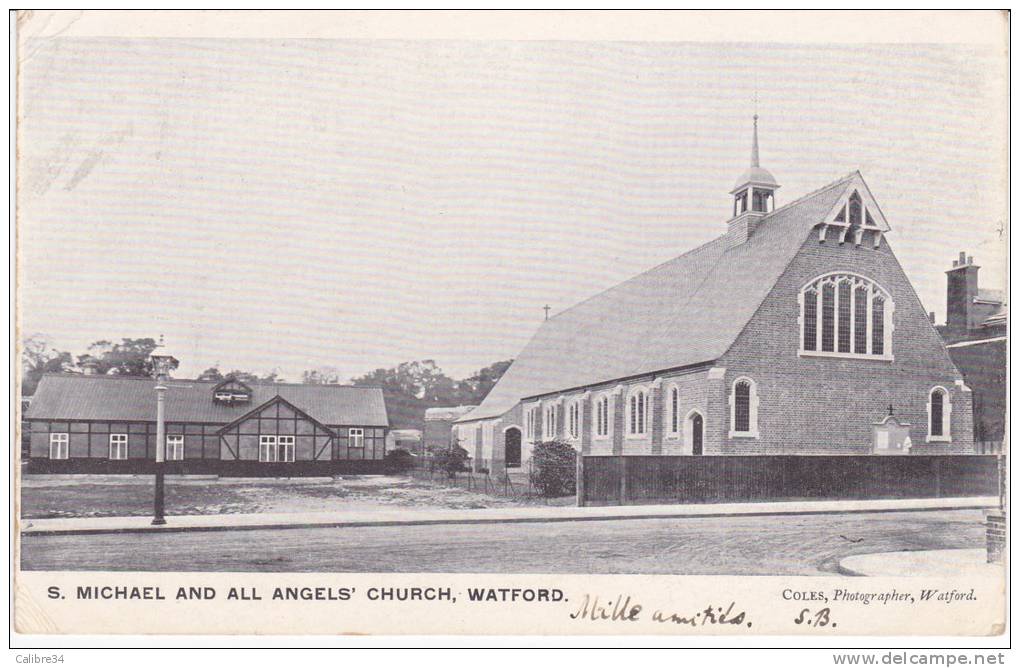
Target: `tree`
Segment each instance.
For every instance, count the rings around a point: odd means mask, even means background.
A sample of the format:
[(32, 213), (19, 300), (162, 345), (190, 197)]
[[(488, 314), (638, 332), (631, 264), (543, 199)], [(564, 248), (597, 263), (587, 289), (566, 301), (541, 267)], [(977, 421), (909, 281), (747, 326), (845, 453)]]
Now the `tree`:
[[(96, 341), (89, 346), (85, 355), (78, 355), (77, 360), (79, 366), (88, 361), (94, 361), (96, 374), (112, 374), (137, 377), (151, 377), (153, 373), (151, 355), (158, 345), (154, 338), (141, 338), (135, 339), (123, 338), (120, 343), (113, 343), (107, 340)], [(177, 364), (173, 364), (172, 368), (177, 368)]]
[(544, 497), (554, 497), (563, 496), (575, 493), (576, 487), (576, 451), (570, 444), (554, 440), (537, 443), (534, 447), (532, 454), (532, 467), (530, 475), (531, 481)]
[(223, 375), (216, 366), (205, 369), (198, 377), (197, 380), (218, 382), (224, 379)]
[(320, 368), (303, 371), (301, 377), (301, 382), (307, 384), (340, 384), (340, 375), (339, 370), (334, 367), (328, 366), (324, 366)]
[(57, 373), (72, 370), (72, 358), (70, 352), (60, 351), (53, 347), (49, 339), (41, 334), (34, 334), (23, 341), (22, 358), (22, 396), (29, 396), (33, 395), (42, 376), (46, 373)]
[(481, 369), (457, 384), (458, 404), (465, 405), (477, 405), (484, 399), (514, 361), (510, 359), (497, 362)]
[(278, 371), (275, 369), (261, 376), (255, 373), (235, 369), (224, 375), (224, 378), (230, 377), (245, 383), (271, 383), (284, 382), (284, 380), (278, 376)]

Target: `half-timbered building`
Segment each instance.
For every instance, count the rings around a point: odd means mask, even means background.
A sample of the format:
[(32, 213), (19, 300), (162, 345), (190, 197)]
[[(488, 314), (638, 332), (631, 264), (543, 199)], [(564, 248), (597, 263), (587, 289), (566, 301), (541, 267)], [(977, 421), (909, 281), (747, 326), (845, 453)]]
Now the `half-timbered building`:
[[(381, 469), (386, 453), (387, 413), (381, 389), (349, 386), (243, 382), (229, 378), (221, 382), (173, 379), (166, 381), (166, 459), (174, 470), (186, 473), (210, 473), (226, 475), (306, 475), (310, 473), (372, 472)], [(43, 376), (23, 421), (29, 431), (30, 472), (140, 472), (149, 470), (155, 460), (156, 414), (156, 380), (102, 375), (55, 374)]]

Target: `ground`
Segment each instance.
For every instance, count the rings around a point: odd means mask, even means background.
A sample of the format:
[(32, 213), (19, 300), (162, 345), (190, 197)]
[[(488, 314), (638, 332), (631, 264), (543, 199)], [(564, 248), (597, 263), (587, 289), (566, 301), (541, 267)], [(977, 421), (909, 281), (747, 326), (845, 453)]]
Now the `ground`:
[(835, 573), (840, 559), (850, 555), (907, 550), (981, 548), (984, 538), (983, 513), (975, 510), (810, 515), (421, 526), (261, 530), (158, 534), (119, 534), (22, 537), (21, 566), (27, 570), (151, 570), (155, 567), (163, 571), (581, 573), (663, 573), (699, 575), (814, 575)]
[[(166, 513), (170, 515), (326, 512), (344, 510), (365, 510), (400, 507), (464, 509), (497, 507), (550, 502), (539, 499), (515, 499), (465, 488), (462, 480), (460, 486), (449, 486), (441, 478), (434, 481), (398, 476), (350, 476), (336, 480), (326, 478), (258, 479), (168, 479), (166, 490)], [(22, 479), (20, 514), (25, 519), (78, 517), (143, 516), (153, 513), (153, 476), (108, 476), (94, 475), (68, 477), (44, 476), (26, 476)], [(572, 504), (573, 496), (550, 501), (559, 504)]]

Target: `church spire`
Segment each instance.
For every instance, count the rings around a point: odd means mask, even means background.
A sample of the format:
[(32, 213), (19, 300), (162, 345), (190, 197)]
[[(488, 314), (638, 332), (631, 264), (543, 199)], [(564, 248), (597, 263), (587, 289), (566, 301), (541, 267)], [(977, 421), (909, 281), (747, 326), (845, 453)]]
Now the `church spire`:
[(751, 154), (751, 164), (743, 173), (736, 183), (731, 193), (734, 197), (734, 208), (733, 213), (735, 217), (745, 212), (758, 213), (762, 214), (771, 212), (774, 208), (774, 193), (779, 185), (772, 174), (760, 165), (758, 130), (759, 115), (755, 112), (753, 116), (753, 128)]
[(758, 115), (756, 112), (753, 117), (753, 138), (751, 158), (751, 167), (760, 167), (759, 158), (758, 127)]

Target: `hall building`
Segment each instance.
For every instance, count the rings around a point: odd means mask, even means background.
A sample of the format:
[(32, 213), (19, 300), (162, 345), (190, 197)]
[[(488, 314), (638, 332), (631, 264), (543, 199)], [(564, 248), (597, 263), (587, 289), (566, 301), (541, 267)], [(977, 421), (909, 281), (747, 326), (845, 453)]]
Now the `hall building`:
[[(165, 380), (166, 459), (172, 473), (265, 476), (384, 472), (388, 419), (382, 389), (324, 384), (246, 383), (229, 377), (221, 382), (180, 379)], [(155, 458), (156, 426), (156, 379), (110, 375), (44, 374), (23, 419), (29, 442), (28, 473), (134, 473), (151, 471)]]
[(758, 129), (755, 115), (750, 166), (733, 184), (724, 232), (715, 239), (546, 319), (481, 405), (455, 422), (457, 441), (472, 455), (474, 469), (498, 472), (525, 464), (537, 442), (564, 439), (585, 455), (851, 455), (973, 453), (972, 395), (887, 241), (890, 225), (860, 172), (854, 172), (781, 206), (775, 206), (780, 183), (759, 162)]

